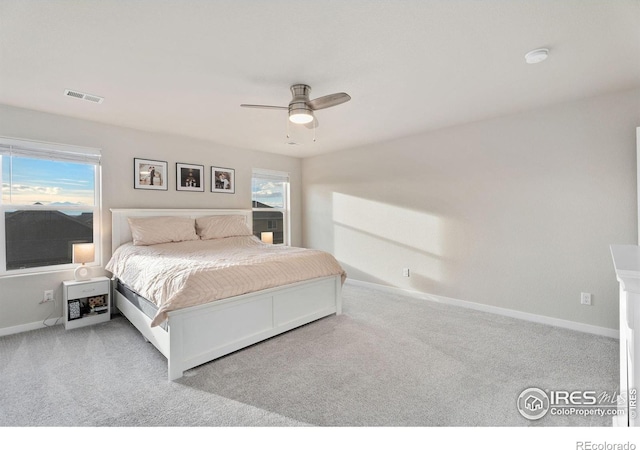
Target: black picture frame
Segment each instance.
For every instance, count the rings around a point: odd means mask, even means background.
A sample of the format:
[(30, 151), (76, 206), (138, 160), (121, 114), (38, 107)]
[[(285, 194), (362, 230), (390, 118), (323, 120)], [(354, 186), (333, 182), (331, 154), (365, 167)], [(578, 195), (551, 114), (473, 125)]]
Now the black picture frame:
[(211, 166), (211, 192), (233, 194), (235, 193), (235, 170), (230, 168)]
[(80, 299), (76, 299), (72, 300), (69, 300), (67, 304), (68, 310), (68, 316), (67, 320), (74, 320), (82, 318), (82, 307)]
[(176, 190), (181, 191), (204, 192), (204, 165), (184, 163), (176, 163)]
[(134, 189), (159, 190), (168, 190), (168, 163), (165, 161), (154, 160), (141, 158), (134, 158)]

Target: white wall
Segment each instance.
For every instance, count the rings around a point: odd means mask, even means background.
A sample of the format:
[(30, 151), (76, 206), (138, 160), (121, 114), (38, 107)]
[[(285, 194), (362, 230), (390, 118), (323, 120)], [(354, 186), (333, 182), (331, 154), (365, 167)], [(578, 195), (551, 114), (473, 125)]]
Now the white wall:
[[(489, 120), (303, 160), (303, 245), (333, 252), (353, 279), (613, 329), (618, 327), (617, 285), (609, 251), (609, 244), (637, 243), (636, 164), (635, 128), (640, 125), (640, 89)], [(580, 292), (593, 293), (593, 306), (580, 305)], [(404, 267), (412, 270), (409, 279), (401, 275)]]
[[(251, 172), (254, 167), (289, 172), (291, 176), (292, 245), (301, 245), (301, 163), (299, 159), (266, 153), (227, 147), (214, 143), (166, 134), (152, 133), (0, 105), (0, 136), (102, 148), (102, 241), (103, 245), (102, 266), (107, 263), (110, 252), (110, 208), (126, 207), (165, 208), (251, 208)], [(43, 275), (27, 275), (0, 278), (0, 334), (36, 327), (50, 314), (54, 317), (62, 316), (61, 301), (55, 308), (50, 304), (38, 305), (44, 289), (55, 289), (56, 299), (61, 300), (60, 282), (74, 277), (72, 271), (62, 271)], [(134, 190), (133, 185), (133, 157), (163, 160), (168, 162), (169, 180), (169, 191)], [(175, 191), (175, 162), (205, 165), (205, 192)], [(235, 168), (236, 194), (210, 193), (209, 169), (211, 165)]]

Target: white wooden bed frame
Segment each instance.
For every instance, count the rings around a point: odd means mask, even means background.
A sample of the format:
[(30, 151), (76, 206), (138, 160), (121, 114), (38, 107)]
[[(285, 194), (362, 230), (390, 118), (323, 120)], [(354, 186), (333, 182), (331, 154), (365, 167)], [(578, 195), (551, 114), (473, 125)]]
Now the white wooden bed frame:
[[(115, 307), (168, 359), (168, 380), (172, 381), (182, 377), (184, 371), (292, 329), (332, 314), (340, 315), (342, 311), (341, 288), (341, 276), (335, 275), (264, 290), (169, 312), (168, 327), (151, 327), (151, 320), (114, 288)], [(250, 229), (252, 225), (252, 210), (190, 209), (112, 209), (112, 253), (123, 243), (133, 241), (127, 217), (177, 216), (194, 218), (215, 215), (243, 215)]]

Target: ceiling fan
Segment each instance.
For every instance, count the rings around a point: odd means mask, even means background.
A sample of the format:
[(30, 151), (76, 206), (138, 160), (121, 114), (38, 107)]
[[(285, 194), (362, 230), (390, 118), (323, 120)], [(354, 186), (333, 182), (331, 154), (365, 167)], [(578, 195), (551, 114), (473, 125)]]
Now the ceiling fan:
[(352, 98), (347, 93), (336, 93), (310, 100), (309, 95), (311, 90), (310, 86), (303, 84), (293, 84), (290, 88), (293, 97), (288, 106), (257, 105), (253, 104), (242, 104), (239, 106), (243, 107), (269, 109), (288, 110), (289, 120), (296, 124), (302, 124), (310, 128), (317, 127), (318, 123), (313, 113), (314, 111), (331, 107), (347, 102)]

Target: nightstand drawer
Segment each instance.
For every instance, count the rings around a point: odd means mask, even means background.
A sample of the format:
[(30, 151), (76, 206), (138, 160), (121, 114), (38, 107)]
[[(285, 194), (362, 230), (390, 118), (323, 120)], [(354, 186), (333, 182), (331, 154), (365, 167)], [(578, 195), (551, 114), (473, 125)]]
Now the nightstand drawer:
[(73, 285), (67, 287), (67, 298), (70, 299), (82, 298), (97, 295), (109, 294), (109, 281), (97, 281), (99, 282), (87, 283), (83, 283), (75, 286)]

